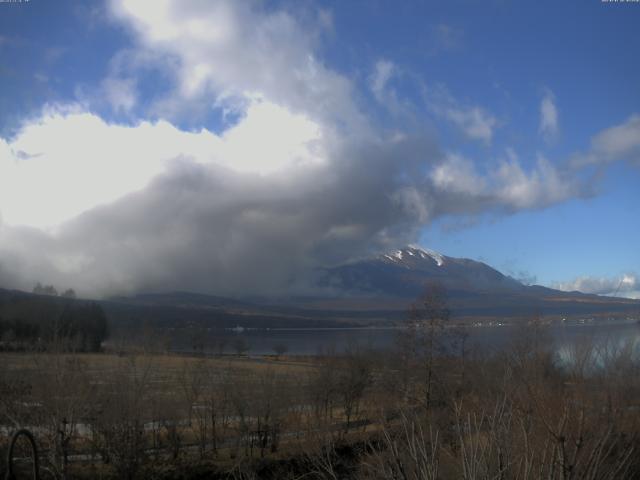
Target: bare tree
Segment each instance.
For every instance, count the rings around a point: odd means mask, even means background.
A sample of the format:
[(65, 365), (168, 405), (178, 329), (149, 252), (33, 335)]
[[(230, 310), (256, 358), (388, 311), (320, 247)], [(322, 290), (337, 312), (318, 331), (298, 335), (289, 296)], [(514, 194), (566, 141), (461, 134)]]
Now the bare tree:
[(421, 420), (407, 412), (402, 412), (398, 422), (394, 424), (382, 423), (380, 430), (380, 437), (379, 444), (371, 448), (370, 452), (364, 459), (361, 466), (363, 478), (369, 480), (396, 479), (401, 480), (434, 480), (439, 478), (441, 445), (438, 432), (430, 426), (425, 428)]
[(352, 423), (360, 414), (360, 406), (366, 390), (370, 385), (372, 381), (372, 374), (371, 365), (368, 358), (358, 351), (352, 351), (347, 353), (338, 371), (337, 388), (342, 401), (343, 413), (345, 418), (344, 429), (345, 433), (348, 433)]
[(97, 400), (93, 405), (94, 411), (92, 415), (99, 450), (104, 462), (112, 464), (118, 477), (129, 480), (134, 478), (145, 463), (147, 445), (146, 441), (145, 424), (147, 419), (149, 386), (154, 368), (152, 356), (137, 357), (131, 356), (121, 359), (116, 369), (107, 373)]
[(235, 338), (232, 345), (238, 356), (240, 356), (244, 355), (248, 352), (250, 348), (248, 343), (246, 339), (241, 336), (237, 336), (239, 337)]
[(71, 288), (67, 289), (60, 295), (61, 297), (69, 299), (73, 299), (77, 298), (77, 296), (75, 290)]
[[(440, 283), (428, 283), (425, 288), (424, 292), (410, 308), (405, 331), (400, 340), (408, 362), (415, 361), (421, 363), (424, 370), (424, 403), (427, 409), (431, 408), (433, 389), (435, 360), (442, 347), (441, 342), (442, 335), (450, 317), (450, 312), (445, 288)], [(411, 368), (408, 363), (405, 368)]]
[(193, 433), (197, 441), (199, 454), (201, 459), (205, 456), (208, 434), (210, 416), (208, 410), (209, 406), (205, 400), (206, 396), (207, 365), (205, 359), (184, 359), (179, 378), (179, 383), (181, 387), (188, 417), (188, 426)]
[(276, 354), (276, 358), (278, 359), (288, 351), (288, 347), (286, 344), (282, 343), (278, 343), (273, 346), (273, 350)]

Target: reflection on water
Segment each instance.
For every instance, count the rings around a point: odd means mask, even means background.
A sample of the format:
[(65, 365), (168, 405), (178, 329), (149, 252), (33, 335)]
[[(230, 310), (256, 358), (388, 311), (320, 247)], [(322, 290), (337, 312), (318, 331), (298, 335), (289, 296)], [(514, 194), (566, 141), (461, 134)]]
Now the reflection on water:
[(556, 352), (560, 361), (565, 364), (579, 362), (587, 368), (595, 368), (614, 364), (619, 359), (640, 359), (640, 325), (633, 323), (631, 324), (582, 327), (574, 332), (560, 332), (564, 335), (557, 335), (555, 339)]
[[(194, 344), (196, 339), (199, 348), (209, 353), (235, 353), (238, 344), (242, 344), (246, 352), (252, 355), (274, 354), (277, 346), (281, 346), (288, 355), (310, 355), (333, 352), (341, 353), (354, 346), (378, 349), (388, 349), (393, 347), (399, 331), (393, 328), (347, 328), (345, 329), (284, 329), (231, 331), (219, 332), (199, 332), (194, 339), (193, 334), (172, 335), (172, 350), (185, 352), (197, 349)], [(561, 359), (566, 359), (577, 352), (583, 346), (592, 345), (602, 350), (606, 345), (609, 349), (633, 348), (640, 343), (640, 325), (634, 322), (618, 323), (597, 323), (574, 325), (555, 324), (546, 327), (550, 341), (552, 341)], [(518, 326), (501, 326), (499, 327), (470, 327), (466, 330), (468, 334), (467, 345), (470, 349), (477, 349), (488, 352), (501, 350), (506, 348), (522, 335), (523, 328)]]

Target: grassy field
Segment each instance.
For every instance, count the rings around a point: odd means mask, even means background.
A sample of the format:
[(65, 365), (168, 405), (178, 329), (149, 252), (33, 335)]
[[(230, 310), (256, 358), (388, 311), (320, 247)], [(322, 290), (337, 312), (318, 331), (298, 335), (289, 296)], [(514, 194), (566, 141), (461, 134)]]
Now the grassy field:
[[(32, 430), (38, 442), (41, 463), (49, 478), (175, 478), (373, 480), (391, 478), (442, 479), (518, 478), (591, 479), (637, 478), (640, 465), (633, 453), (640, 450), (640, 420), (636, 417), (640, 387), (640, 363), (633, 344), (610, 346), (580, 344), (561, 363), (554, 355), (544, 324), (523, 330), (508, 349), (489, 355), (464, 351), (444, 356), (437, 351), (437, 330), (414, 330), (392, 353), (357, 349), (339, 356), (311, 357), (186, 356), (130, 351), (123, 355), (57, 352), (0, 353), (0, 459), (6, 457), (7, 435), (20, 426)], [(7, 466), (0, 462), (0, 477)], [(19, 452), (18, 457), (28, 457), (28, 452)]]
[[(24, 426), (36, 433), (45, 462), (56, 468), (57, 474), (86, 471), (89, 464), (108, 475), (117, 476), (138, 468), (151, 457), (161, 464), (172, 464), (192, 458), (204, 463), (215, 458), (217, 464), (233, 469), (239, 458), (265, 457), (278, 458), (300, 452), (301, 438), (305, 431), (319, 431), (317, 426), (302, 418), (311, 411), (310, 387), (322, 366), (322, 359), (275, 356), (253, 357), (230, 355), (211, 357), (130, 352), (124, 355), (91, 353), (2, 353), (0, 376), (0, 417), (5, 438), (0, 440), (0, 447), (6, 446), (8, 432)], [(341, 425), (346, 418), (337, 405), (326, 405), (324, 423)]]

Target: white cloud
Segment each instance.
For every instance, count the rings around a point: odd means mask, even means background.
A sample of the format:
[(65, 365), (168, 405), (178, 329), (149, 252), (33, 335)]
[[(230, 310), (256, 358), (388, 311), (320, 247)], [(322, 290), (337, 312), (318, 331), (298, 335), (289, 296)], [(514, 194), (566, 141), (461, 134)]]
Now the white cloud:
[(482, 141), (487, 144), (491, 144), (493, 136), (493, 132), (497, 122), (495, 117), (479, 107), (462, 108), (456, 107), (450, 107), (443, 110), (444, 116), (464, 132), (466, 136), (472, 139)]
[(107, 100), (114, 110), (117, 111), (129, 112), (136, 106), (137, 100), (137, 96), (135, 86), (135, 81), (132, 79), (126, 79), (111, 77), (103, 81), (102, 86)]
[(548, 89), (546, 89), (540, 104), (540, 117), (539, 132), (547, 139), (552, 139), (557, 133), (559, 128), (558, 111), (555, 102), (555, 97), (552, 91)]
[(539, 157), (534, 168), (527, 173), (516, 160), (506, 161), (501, 164), (495, 175), (496, 182), (495, 189), (497, 197), (510, 208), (514, 210), (546, 207), (580, 195), (583, 186), (574, 179), (564, 177), (552, 163), (543, 157)]
[[(406, 80), (405, 72), (397, 65), (393, 62), (387, 59), (379, 59), (374, 65), (371, 73), (368, 78), (368, 86), (376, 102), (385, 109), (385, 114), (390, 114), (396, 125), (407, 125), (416, 124), (417, 121), (415, 103), (402, 95), (404, 89), (395, 87), (394, 81), (401, 80)], [(399, 131), (399, 135), (403, 134)]]
[(318, 22), (322, 29), (329, 31), (333, 31), (334, 27), (334, 22), (333, 13), (329, 10), (320, 8), (318, 11)]
[(572, 158), (571, 165), (577, 169), (590, 165), (604, 165), (618, 161), (628, 161), (635, 165), (640, 166), (640, 115), (634, 113), (623, 123), (605, 129), (596, 134), (591, 141), (591, 147), (588, 152), (576, 155)]
[(462, 45), (463, 34), (463, 30), (448, 24), (441, 23), (432, 28), (432, 40), (434, 44), (432, 50), (435, 51), (439, 50), (446, 51), (450, 51), (455, 50)]
[(435, 115), (451, 123), (470, 139), (479, 141), (487, 145), (492, 143), (494, 132), (498, 124), (497, 118), (485, 109), (476, 105), (464, 105), (451, 95), (445, 87), (441, 86), (431, 88), (424, 87), (423, 92), (427, 107)]
[(566, 173), (558, 170), (553, 164), (543, 157), (538, 158), (535, 166), (527, 170), (520, 163), (512, 150), (507, 150), (508, 159), (500, 161), (497, 167), (486, 174), (479, 173), (472, 161), (456, 154), (449, 154), (444, 161), (433, 168), (430, 174), (431, 181), (436, 190), (445, 196), (450, 212), (469, 213), (492, 209), (513, 212), (530, 209), (542, 209), (569, 199), (588, 194), (589, 190), (586, 186)]
[(487, 189), (487, 181), (479, 175), (474, 166), (473, 162), (457, 154), (449, 154), (445, 162), (436, 166), (430, 174), (433, 183), (437, 189), (444, 191), (463, 193), (475, 196), (483, 194)]
[(28, 124), (11, 140), (0, 140), (0, 212), (6, 223), (41, 227), (53, 226), (98, 205), (110, 203), (131, 192), (144, 188), (152, 178), (165, 171), (169, 161), (180, 158), (190, 158), (202, 164), (213, 163), (240, 172), (267, 174), (297, 165), (322, 163), (321, 128), (303, 115), (292, 113), (281, 107), (256, 98), (250, 104), (243, 119), (236, 125), (219, 136), (205, 129), (198, 132), (184, 132), (166, 121), (144, 122), (131, 126), (109, 124), (96, 115), (83, 112), (48, 110), (35, 122)]
[(597, 134), (592, 142), (592, 155), (595, 160), (604, 161), (620, 160), (620, 159), (632, 161), (640, 164), (640, 115), (636, 115), (631, 116), (625, 123), (611, 127)]
[[(119, 81), (148, 73), (150, 68), (160, 68), (172, 78), (176, 87), (154, 104), (154, 112), (163, 120), (126, 125), (111, 124), (79, 107), (48, 110), (38, 119), (27, 122), (14, 138), (0, 140), (0, 282), (25, 287), (38, 280), (74, 286), (85, 295), (144, 289), (180, 288), (230, 292), (280, 289), (308, 266), (347, 258), (352, 251), (362, 252), (381, 242), (405, 243), (415, 237), (419, 212), (393, 200), (404, 186), (394, 181), (395, 170), (435, 156), (433, 144), (423, 140), (415, 151), (404, 138), (385, 143), (377, 139), (352, 99), (352, 82), (319, 63), (314, 54), (316, 37), (285, 12), (262, 9), (261, 3), (161, 1), (149, 8), (144, 2), (111, 1), (112, 13), (134, 31), (136, 44), (115, 56), (105, 84), (114, 108), (125, 110), (135, 103), (132, 85)], [(232, 109), (238, 123), (219, 134), (205, 129), (191, 132), (177, 128), (171, 118), (202, 108)], [(56, 227), (42, 230), (24, 226)]]
[(395, 65), (391, 62), (387, 60), (378, 60), (375, 65), (374, 71), (370, 79), (370, 86), (376, 100), (381, 103), (384, 103), (385, 90), (389, 81), (395, 73), (396, 69)]
[[(311, 267), (347, 260), (350, 255), (380, 249), (383, 244), (400, 245), (414, 240), (421, 225), (430, 220), (423, 189), (417, 178), (398, 182), (395, 176), (396, 168), (410, 169), (438, 154), (431, 144), (413, 145), (409, 139), (369, 143), (323, 140), (322, 162), (297, 162), (294, 157), (283, 167), (265, 176), (224, 167), (210, 158), (211, 152), (223, 152), (228, 139), (216, 137), (209, 132), (183, 133), (166, 122), (130, 128), (97, 124), (96, 130), (113, 142), (127, 136), (132, 156), (121, 150), (124, 159), (153, 159), (157, 156), (145, 150), (148, 142), (163, 150), (161, 139), (192, 156), (177, 162), (157, 162), (154, 166), (161, 171), (144, 188), (84, 212), (50, 232), (0, 222), (0, 284), (29, 289), (36, 281), (73, 286), (84, 295), (181, 288), (222, 294), (279, 292), (297, 282)], [(43, 192), (27, 191), (35, 198), (18, 198), (53, 215), (63, 206), (55, 195), (95, 201), (88, 188), (78, 193), (76, 185), (69, 182)], [(101, 174), (109, 184), (129, 170), (116, 168)], [(73, 181), (95, 187), (100, 183), (84, 171)], [(11, 215), (33, 214), (36, 221), (40, 212), (8, 210)], [(100, 122), (98, 118), (69, 117), (62, 120)], [(104, 144), (94, 137), (92, 142), (99, 148)], [(264, 152), (256, 150), (250, 160)]]
[[(326, 68), (314, 55), (316, 36), (284, 11), (265, 11), (260, 3), (227, 1), (211, 2), (187, 2), (170, 0), (148, 3), (131, 0), (112, 0), (110, 4), (113, 15), (131, 28), (136, 38), (137, 55), (155, 59), (158, 65), (175, 78), (177, 88), (155, 104), (158, 113), (168, 116), (191, 114), (202, 106), (204, 99), (243, 98), (257, 93), (269, 101), (307, 115), (326, 124), (344, 124), (353, 129), (366, 122), (352, 101), (351, 83), (342, 76)], [(317, 20), (326, 23), (326, 14)]]
[(578, 291), (585, 293), (611, 296), (615, 295), (628, 298), (640, 298), (640, 279), (635, 273), (628, 273), (614, 278), (584, 276), (578, 277), (573, 280), (566, 282), (560, 282), (554, 285), (555, 288), (566, 291)]

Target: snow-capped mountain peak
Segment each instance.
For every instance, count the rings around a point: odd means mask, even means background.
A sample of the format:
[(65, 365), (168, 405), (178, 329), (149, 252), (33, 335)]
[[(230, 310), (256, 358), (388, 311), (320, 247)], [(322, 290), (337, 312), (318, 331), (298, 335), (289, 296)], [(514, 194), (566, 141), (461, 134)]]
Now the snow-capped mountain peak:
[(434, 261), (438, 266), (442, 266), (444, 263), (444, 256), (439, 253), (429, 249), (424, 249), (418, 246), (411, 245), (403, 249), (395, 251), (392, 253), (383, 255), (382, 257), (390, 261), (398, 263), (406, 260), (410, 258), (430, 259)]
[(444, 256), (437, 252), (433, 250), (429, 249), (424, 249), (417, 247), (412, 246), (411, 248), (416, 251), (418, 251), (421, 258), (425, 258), (430, 257), (436, 262), (438, 266), (442, 266), (444, 263)]

